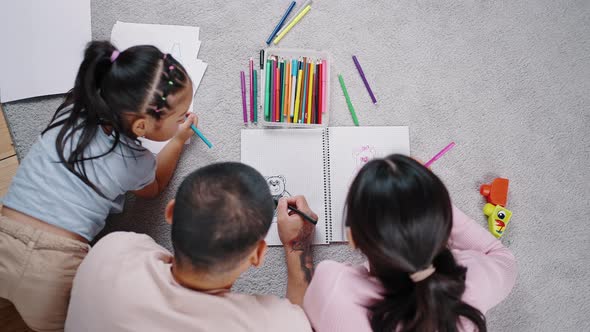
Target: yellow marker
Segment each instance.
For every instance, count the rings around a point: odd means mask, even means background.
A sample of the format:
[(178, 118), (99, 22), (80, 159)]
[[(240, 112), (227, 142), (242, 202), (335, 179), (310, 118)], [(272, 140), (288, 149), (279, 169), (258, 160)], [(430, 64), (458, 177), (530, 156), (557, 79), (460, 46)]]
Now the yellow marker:
[(298, 72), (297, 81), (297, 87), (295, 103), (295, 111), (294, 115), (293, 122), (297, 123), (299, 118), (300, 101), (301, 97), (301, 90), (303, 78), (303, 70), (299, 68)]
[(291, 23), (276, 37), (273, 42), (274, 44), (278, 44), (281, 39), (290, 31), (292, 27), (296, 24), (310, 11), (312, 5), (308, 5), (303, 11), (299, 13)]
[(312, 63), (310, 63), (309, 78), (308, 91), (307, 115), (307, 119), (306, 123), (311, 125), (312, 116), (311, 112), (312, 108), (313, 96), (313, 92), (314, 74), (315, 66), (312, 61)]

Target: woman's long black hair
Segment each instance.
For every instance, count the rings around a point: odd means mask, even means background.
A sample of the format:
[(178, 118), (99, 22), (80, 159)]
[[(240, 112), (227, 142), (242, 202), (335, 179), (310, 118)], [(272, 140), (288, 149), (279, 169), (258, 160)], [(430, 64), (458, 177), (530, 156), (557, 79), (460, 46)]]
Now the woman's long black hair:
[[(447, 245), (452, 225), (452, 207), (448, 192), (439, 178), (421, 164), (408, 157), (400, 155), (391, 155), (385, 159), (372, 160), (363, 167), (351, 185), (346, 202), (345, 224), (351, 229), (352, 237), (356, 245), (369, 259), (370, 273), (380, 280), (384, 288), (383, 298), (369, 305), (369, 320), (373, 331), (432, 331), (445, 332), (457, 331), (460, 317), (471, 321), (480, 332), (486, 331), (485, 317), (480, 311), (461, 300), (465, 287), (466, 268), (457, 264)], [(415, 283), (408, 276), (413, 273), (426, 268), (431, 264), (437, 269), (430, 277)]]
[[(164, 54), (154, 46), (137, 46), (129, 48), (117, 55), (118, 50), (108, 41), (93, 41), (88, 44), (76, 78), (74, 88), (68, 92), (63, 103), (59, 106), (50, 123), (42, 134), (54, 128), (60, 127), (55, 142), (60, 161), (71, 172), (101, 195), (100, 191), (87, 177), (84, 161), (100, 158), (112, 152), (121, 142), (121, 135), (137, 140), (131, 129), (131, 120), (146, 115), (159, 119), (166, 116), (169, 110), (166, 96), (176, 93), (184, 88), (190, 82), (185, 70), (171, 55)], [(109, 127), (114, 140), (110, 149), (99, 155), (90, 156), (86, 151), (101, 126)]]

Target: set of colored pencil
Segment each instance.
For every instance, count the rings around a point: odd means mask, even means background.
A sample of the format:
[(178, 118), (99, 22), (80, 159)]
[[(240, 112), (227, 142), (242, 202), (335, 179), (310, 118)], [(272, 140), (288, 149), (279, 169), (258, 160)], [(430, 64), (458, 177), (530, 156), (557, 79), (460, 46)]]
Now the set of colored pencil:
[(322, 124), (322, 116), (326, 111), (326, 98), (327, 64), (326, 60), (304, 58), (294, 59), (286, 59), (275, 56), (268, 56), (265, 66), (266, 70), (264, 110), (265, 120), (269, 122), (278, 122), (312, 124)]

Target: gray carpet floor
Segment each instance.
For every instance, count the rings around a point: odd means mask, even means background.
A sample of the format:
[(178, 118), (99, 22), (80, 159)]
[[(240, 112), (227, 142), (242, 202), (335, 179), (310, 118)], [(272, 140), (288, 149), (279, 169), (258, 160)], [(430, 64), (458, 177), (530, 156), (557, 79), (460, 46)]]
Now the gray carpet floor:
[[(487, 314), (490, 331), (590, 331), (590, 243), (588, 220), (590, 201), (590, 3), (586, 0), (486, 1), (350, 1), (320, 0), (298, 26), (285, 37), (280, 47), (326, 50), (333, 56), (331, 126), (353, 125), (335, 75), (341, 72), (345, 79), (361, 125), (410, 125), (412, 155), (426, 160), (452, 140), (458, 145), (432, 168), (446, 182), (455, 204), (483, 225), (487, 222), (481, 211), (484, 202), (478, 191), (478, 185), (500, 175), (511, 180), (508, 208), (515, 214), (503, 241), (514, 253), (519, 262), (519, 277), (515, 288), (508, 299)], [(146, 201), (130, 197), (124, 213), (110, 218), (107, 231), (128, 230), (150, 234), (166, 247), (170, 247), (169, 230), (162, 218), (163, 209), (184, 176), (196, 168), (213, 162), (240, 159), (239, 131), (242, 127), (239, 70), (246, 70), (248, 57), (256, 57), (266, 38), (287, 6), (289, 1), (245, 1), (149, 0), (118, 1), (96, 0), (92, 2), (92, 30), (94, 39), (109, 39), (112, 25), (117, 21), (201, 26), (202, 43), (199, 58), (210, 64), (194, 101), (202, 129), (216, 146), (212, 151), (196, 140), (186, 148), (168, 190), (158, 200)], [(45, 97), (3, 105), (20, 159), (24, 157), (60, 102), (61, 97)], [(285, 268), (280, 248), (271, 248), (264, 267), (248, 272), (234, 287), (240, 291), (283, 295), (285, 290)], [(356, 263), (362, 261), (361, 256), (342, 245), (318, 246), (314, 255), (317, 261), (329, 259)], [(379, 102), (377, 107), (373, 106), (351, 60), (353, 54), (358, 55)]]

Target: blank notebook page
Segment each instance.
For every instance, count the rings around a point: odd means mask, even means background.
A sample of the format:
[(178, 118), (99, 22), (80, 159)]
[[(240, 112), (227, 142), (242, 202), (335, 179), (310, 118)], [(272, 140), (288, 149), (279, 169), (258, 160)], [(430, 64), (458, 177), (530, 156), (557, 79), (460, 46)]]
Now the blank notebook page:
[(343, 222), (343, 213), (346, 196), (349, 188), (358, 171), (370, 160), (374, 158), (381, 158), (394, 153), (409, 155), (410, 151), (409, 142), (409, 127), (401, 126), (399, 127), (329, 127), (330, 173), (330, 183), (332, 236), (331, 241), (339, 242), (346, 241)]
[[(272, 183), (271, 193), (276, 196), (287, 196), (304, 195), (313, 211), (320, 217), (316, 226), (314, 244), (327, 244), (326, 237), (324, 193), (323, 140), (323, 129), (288, 130), (278, 129), (269, 130), (243, 129), (241, 133), (241, 162), (251, 166), (267, 177), (267, 182)], [(266, 238), (268, 245), (281, 245), (277, 230), (276, 217), (273, 222)]]

